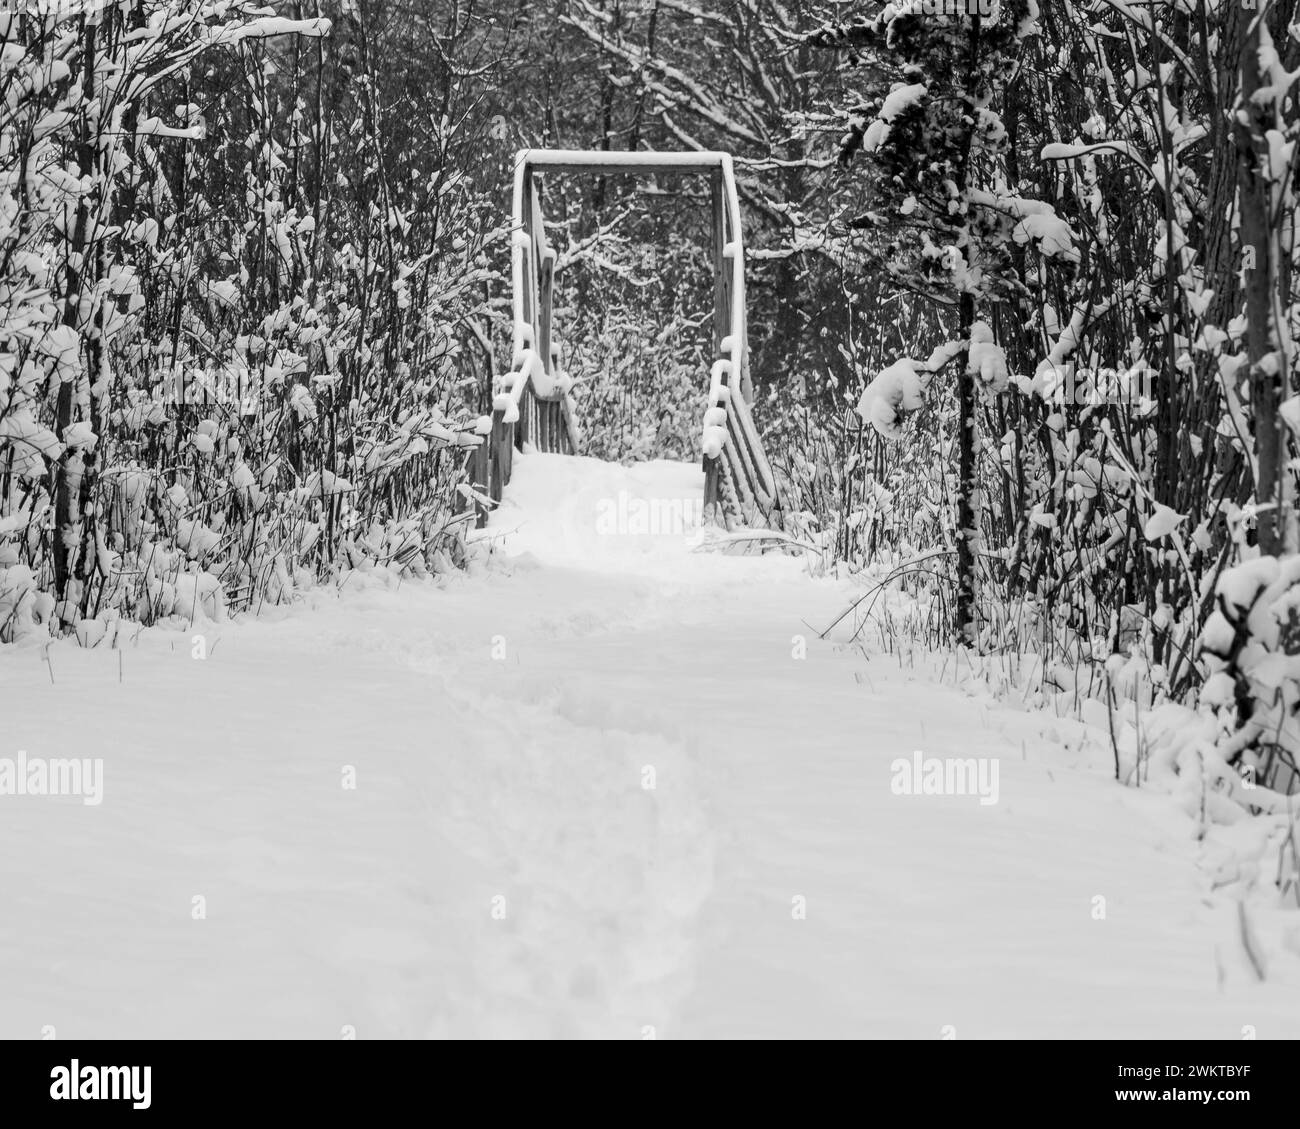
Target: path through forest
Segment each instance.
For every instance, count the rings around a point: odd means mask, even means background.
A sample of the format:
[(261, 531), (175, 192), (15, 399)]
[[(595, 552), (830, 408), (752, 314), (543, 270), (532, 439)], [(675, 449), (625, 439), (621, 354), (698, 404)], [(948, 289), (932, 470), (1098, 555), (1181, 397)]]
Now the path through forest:
[[(1248, 969), (1233, 900), (1210, 889), (1188, 819), (1160, 791), (1123, 789), (1109, 779), (1110, 751), (1084, 729), (958, 686), (939, 658), (874, 653), (816, 638), (858, 590), (851, 582), (808, 579), (798, 557), (692, 551), (692, 534), (668, 526), (701, 495), (697, 467), (523, 455), (503, 507), (483, 534), (497, 550), (469, 576), (392, 588), (360, 576), (285, 613), (178, 632), (148, 631), (118, 654), (69, 646), (0, 649), (0, 709), (7, 745), (31, 758), (102, 757), (103, 798), (0, 797), (0, 960), (8, 970), (0, 1037), (35, 1037), (48, 1025), (61, 1036), (604, 1036), (1191, 1037), (1300, 1037), (1300, 983), (1291, 954), (1259, 985)], [(896, 794), (894, 762), (917, 755), (981, 763), (986, 796)]]

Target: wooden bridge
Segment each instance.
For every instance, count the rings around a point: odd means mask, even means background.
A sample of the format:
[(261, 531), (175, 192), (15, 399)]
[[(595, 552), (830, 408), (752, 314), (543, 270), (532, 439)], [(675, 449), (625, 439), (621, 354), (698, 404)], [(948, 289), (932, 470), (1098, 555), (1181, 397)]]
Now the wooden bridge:
[[(705, 475), (704, 504), (705, 518), (728, 526), (782, 526), (782, 506), (775, 479), (751, 415), (752, 389), (749, 376), (741, 215), (731, 157), (721, 152), (631, 152), (521, 150), (516, 157), (512, 204), (512, 365), (496, 384), (490, 428), (471, 462), (471, 472), (478, 491), (498, 504), (511, 477), (514, 451), (527, 445), (542, 453), (581, 454), (579, 409), (553, 333), (553, 297), (555, 250), (548, 244), (542, 216), (542, 182), (547, 173), (581, 173), (593, 176), (670, 173), (708, 176), (710, 186), (714, 288), (714, 360), (708, 377), (707, 396), (702, 398), (701, 437)], [(487, 522), (487, 506), (480, 506), (478, 524)]]

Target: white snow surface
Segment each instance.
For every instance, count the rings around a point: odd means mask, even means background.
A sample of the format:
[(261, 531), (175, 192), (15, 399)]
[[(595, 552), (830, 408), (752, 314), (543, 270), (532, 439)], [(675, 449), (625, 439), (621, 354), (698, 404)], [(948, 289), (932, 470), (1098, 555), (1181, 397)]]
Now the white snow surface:
[[(816, 637), (862, 586), (807, 577), (798, 556), (695, 552), (698, 534), (612, 532), (597, 519), (651, 500), (698, 497), (699, 468), (664, 462), (629, 466), (527, 453), (481, 541), (495, 549), (466, 575), (396, 586), (359, 573), (286, 611), (205, 626), (207, 658), (193, 659), (193, 631), (145, 630), (118, 652), (66, 643), (0, 649), (0, 756), (103, 758), (103, 802), (90, 806), (75, 797), (0, 796), (0, 1037), (129, 1037), (660, 1037), (993, 1037), (1195, 1037), (1300, 1037), (1296, 931), (1256, 927), (1269, 979), (1250, 972), (1234, 897), (1212, 889), (1192, 823), (1160, 790), (1123, 788), (1110, 779), (1110, 751), (1098, 732), (960, 687), (950, 661), (879, 653), (879, 634), (869, 631), (866, 651)], [(924, 756), (997, 758), (999, 799), (893, 794), (891, 761)]]

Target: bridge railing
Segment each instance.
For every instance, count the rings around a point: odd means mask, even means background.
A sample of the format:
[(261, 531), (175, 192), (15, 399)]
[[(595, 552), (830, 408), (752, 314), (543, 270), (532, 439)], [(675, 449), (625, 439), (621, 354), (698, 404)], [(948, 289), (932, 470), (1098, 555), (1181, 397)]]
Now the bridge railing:
[(717, 358), (711, 368), (709, 394), (702, 435), (705, 476), (705, 515), (729, 526), (767, 524), (778, 528), (782, 523), (782, 504), (775, 477), (749, 410), (753, 395), (748, 366), (747, 309), (745, 295), (743, 231), (739, 199), (731, 156), (717, 153), (718, 165), (712, 177), (715, 302), (714, 331)]
[[(581, 443), (567, 374), (560, 368), (558, 344), (554, 338), (552, 321), (555, 251), (547, 242), (538, 189), (529, 161), (521, 160), (516, 163), (512, 203), (512, 362), (510, 370), (495, 383), (490, 429), (471, 464), (471, 475), (493, 503), (499, 503), (512, 474), (514, 451), (527, 443), (541, 452), (577, 454)], [(478, 525), (486, 523), (488, 507), (479, 505)]]
[[(536, 174), (545, 172), (630, 173), (702, 173), (710, 176), (713, 233), (715, 361), (711, 367), (702, 431), (706, 518), (727, 524), (781, 524), (782, 508), (777, 484), (749, 410), (752, 397), (748, 368), (743, 239), (739, 198), (730, 154), (702, 151), (681, 153), (523, 150), (516, 157), (512, 202), (512, 365), (496, 384), (489, 431), (470, 468), (475, 481), (495, 504), (511, 478), (514, 450), (528, 443), (541, 452), (579, 453), (580, 437), (569, 376), (561, 370), (552, 321), (555, 252), (547, 243)], [(487, 506), (479, 505), (479, 524), (486, 522)]]

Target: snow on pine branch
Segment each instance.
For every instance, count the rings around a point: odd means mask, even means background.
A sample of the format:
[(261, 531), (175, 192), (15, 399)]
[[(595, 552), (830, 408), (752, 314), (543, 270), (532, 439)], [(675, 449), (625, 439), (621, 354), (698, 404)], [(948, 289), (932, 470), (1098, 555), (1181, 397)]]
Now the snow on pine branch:
[(865, 388), (855, 410), (865, 423), (871, 425), (881, 434), (890, 438), (898, 438), (902, 432), (903, 417), (924, 408), (924, 393), (934, 375), (962, 352), (964, 345), (959, 342), (949, 342), (935, 349), (925, 362), (903, 357), (882, 370)]
[(1075, 247), (1075, 235), (1069, 224), (1058, 216), (1052, 204), (1010, 193), (994, 193), (972, 187), (966, 194), (971, 203), (1009, 216), (1017, 220), (1011, 235), (1017, 244), (1032, 244), (1040, 253), (1049, 258), (1060, 258), (1068, 262), (1077, 263), (1080, 256)]
[[(919, 104), (929, 91), (924, 83), (895, 83), (875, 117), (863, 132), (861, 146), (864, 151), (871, 152), (878, 150), (887, 139), (894, 121), (907, 110)], [(841, 143), (847, 147), (851, 140), (847, 138)]]
[(933, 376), (963, 352), (966, 352), (966, 370), (986, 394), (993, 395), (1005, 391), (1010, 381), (1005, 352), (994, 340), (991, 328), (984, 322), (976, 322), (972, 327), (969, 342), (949, 342), (935, 349), (924, 362), (904, 357), (882, 370), (865, 388), (855, 410), (862, 420), (887, 438), (899, 438), (905, 416), (924, 408), (924, 394)]

